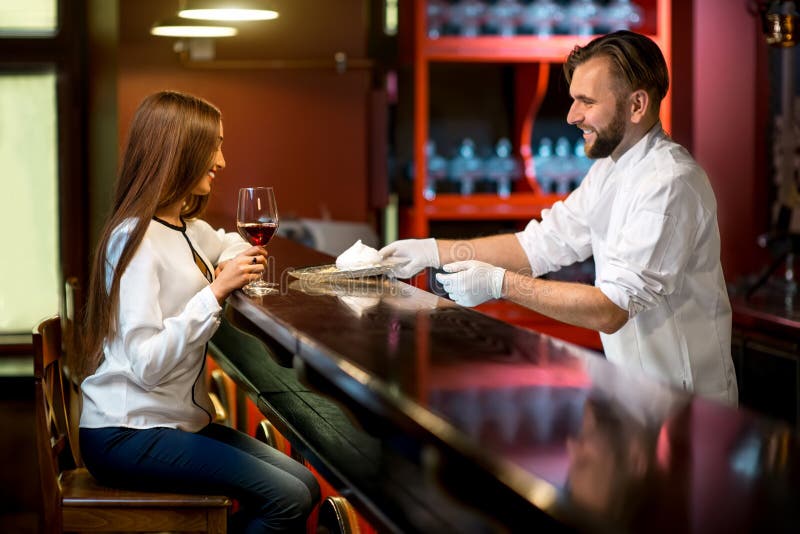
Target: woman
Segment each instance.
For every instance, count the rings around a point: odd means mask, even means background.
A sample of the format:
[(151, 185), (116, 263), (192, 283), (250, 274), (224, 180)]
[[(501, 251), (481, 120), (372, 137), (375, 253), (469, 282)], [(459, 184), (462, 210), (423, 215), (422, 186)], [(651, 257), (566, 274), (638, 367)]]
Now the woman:
[(160, 92), (145, 98), (134, 116), (117, 183), (113, 211), (102, 233), (92, 270), (85, 321), (85, 356), (80, 440), (82, 456), (89, 471), (103, 484), (146, 490), (227, 494), (240, 502), (240, 510), (232, 518), (231, 530), (251, 532), (303, 532), (306, 518), (319, 498), (319, 487), (313, 475), (305, 467), (281, 453), (240, 432), (211, 422), (213, 410), (204, 381), (205, 346), (219, 325), (221, 304), (233, 290), (240, 288), (266, 268), (265, 250), (250, 246), (235, 234), (216, 231), (199, 218), (218, 172), (226, 166), (222, 152), (223, 131), (220, 111), (204, 100), (178, 92)]

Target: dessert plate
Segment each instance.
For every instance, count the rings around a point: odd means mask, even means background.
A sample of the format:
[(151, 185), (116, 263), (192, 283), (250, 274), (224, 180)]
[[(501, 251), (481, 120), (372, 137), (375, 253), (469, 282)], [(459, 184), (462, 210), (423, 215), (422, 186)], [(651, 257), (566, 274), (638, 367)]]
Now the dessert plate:
[(390, 258), (378, 264), (370, 265), (353, 269), (349, 269), (345, 270), (337, 268), (335, 264), (321, 265), (289, 270), (289, 275), (299, 279), (304, 279), (325, 280), (347, 278), (357, 278), (379, 276), (390, 274), (394, 268), (407, 264), (409, 260), (405, 259), (392, 259)]

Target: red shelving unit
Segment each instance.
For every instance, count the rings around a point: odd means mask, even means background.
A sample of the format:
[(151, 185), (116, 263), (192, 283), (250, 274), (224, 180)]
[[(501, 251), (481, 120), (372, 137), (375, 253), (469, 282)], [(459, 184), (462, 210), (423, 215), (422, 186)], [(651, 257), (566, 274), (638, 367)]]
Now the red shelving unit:
[[(428, 200), (423, 195), (424, 179), (415, 179), (413, 190), (413, 204), (409, 210), (402, 212), (401, 228), (406, 237), (429, 237), (431, 221), (447, 221), (512, 220), (522, 222), (541, 217), (541, 212), (563, 197), (559, 195), (543, 194), (538, 185), (531, 147), (534, 126), (547, 92), (551, 76), (562, 76), (561, 65), (575, 45), (585, 45), (592, 37), (557, 35), (545, 39), (533, 36), (517, 36), (513, 37), (483, 36), (471, 38), (448, 36), (430, 40), (426, 33), (426, 0), (415, 0), (413, 7), (414, 33), (413, 41), (414, 75), (414, 177), (425, 177), (426, 171), (425, 146), (429, 136), (430, 88), (430, 67), (436, 63), (489, 63), (514, 65), (513, 129), (510, 138), (524, 166), (524, 179), (517, 182), (513, 193), (506, 199), (493, 194), (475, 194), (467, 196), (437, 193), (435, 198)], [(484, 313), (519, 326), (529, 328), (596, 350), (602, 350), (598, 333), (560, 323), (509, 302), (488, 302), (477, 308)], [(644, 12), (644, 24), (636, 30), (652, 38), (661, 48), (671, 73), (671, 0), (637, 0)], [(671, 92), (661, 104), (661, 121), (667, 131), (671, 128)]]
[(497, 195), (485, 193), (474, 194), (467, 197), (457, 194), (440, 194), (433, 200), (424, 202), (422, 209), (426, 218), (431, 220), (513, 220), (539, 218), (542, 210), (548, 208), (556, 201), (562, 198), (562, 195), (550, 194), (546, 195), (529, 192), (519, 192), (501, 200)]
[[(429, 233), (429, 222), (433, 220), (522, 220), (539, 217), (539, 213), (561, 197), (554, 195), (543, 195), (537, 183), (531, 148), (531, 140), (535, 120), (545, 96), (553, 64), (553, 75), (561, 75), (560, 66), (574, 46), (586, 44), (592, 37), (558, 35), (547, 38), (531, 36), (502, 37), (494, 36), (465, 37), (449, 36), (432, 39), (427, 37), (426, 0), (414, 0), (414, 168), (416, 177), (424, 177), (426, 173), (425, 145), (429, 135), (429, 76), (431, 63), (502, 63), (515, 65), (514, 121), (511, 139), (524, 166), (525, 180), (520, 181), (515, 192), (505, 199), (496, 195), (478, 194), (467, 196), (455, 194), (438, 194), (432, 201), (423, 197), (424, 179), (415, 179), (413, 191), (413, 203), (405, 229), (406, 237), (427, 237)], [(643, 26), (637, 30), (651, 37), (661, 47), (671, 71), (671, 0), (641, 0), (637, 3), (643, 8), (645, 20)], [(662, 104), (662, 123), (669, 132), (671, 112), (671, 98), (669, 93)]]

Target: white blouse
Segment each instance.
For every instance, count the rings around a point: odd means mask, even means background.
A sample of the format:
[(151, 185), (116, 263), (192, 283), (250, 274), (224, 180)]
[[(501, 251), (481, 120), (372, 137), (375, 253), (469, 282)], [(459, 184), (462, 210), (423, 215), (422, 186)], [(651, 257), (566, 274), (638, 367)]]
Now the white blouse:
[(688, 390), (733, 404), (737, 403), (738, 393), (731, 356), (731, 310), (720, 261), (720, 243), (715, 198), (706, 174), (684, 148), (672, 141), (658, 124), (642, 139), (615, 162), (610, 158), (599, 159), (592, 167), (580, 186), (565, 200), (543, 211), (541, 222), (531, 221), (517, 237), (529, 261), (535, 277), (594, 255), (596, 274), (595, 284), (612, 302), (629, 312), (629, 321), (615, 334), (601, 336), (606, 356), (611, 361), (630, 368), (639, 368), (652, 377)]
[[(221, 308), (209, 286), (209, 281), (195, 262), (194, 250), (213, 276), (214, 266), (233, 257), (249, 247), (237, 234), (216, 231), (203, 220), (188, 220), (184, 229), (156, 221), (151, 221), (143, 239), (121, 278), (120, 284), (118, 325), (115, 335), (104, 343), (104, 359), (94, 374), (86, 378), (82, 384), (83, 404), (80, 426), (90, 428), (121, 426), (134, 428), (169, 427), (196, 432), (210, 422), (213, 411), (203, 377), (207, 343), (219, 325)], [(110, 287), (113, 271), (133, 226), (133, 221), (126, 221), (113, 232), (109, 245), (106, 284)]]

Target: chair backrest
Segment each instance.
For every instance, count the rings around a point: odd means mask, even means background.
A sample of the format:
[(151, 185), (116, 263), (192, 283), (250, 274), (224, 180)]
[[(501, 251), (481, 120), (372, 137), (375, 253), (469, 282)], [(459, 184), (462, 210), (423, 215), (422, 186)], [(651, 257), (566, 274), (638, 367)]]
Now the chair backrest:
[(82, 395), (80, 387), (80, 379), (70, 366), (78, 363), (80, 344), (79, 326), (83, 301), (79, 283), (77, 277), (69, 277), (65, 282), (64, 302), (61, 316), (62, 342), (62, 359), (61, 366), (68, 423), (70, 447), (75, 464), (79, 467), (83, 466), (79, 443), (79, 424), (82, 405)]
[(77, 327), (79, 323), (82, 306), (82, 294), (77, 277), (70, 277), (65, 280), (64, 288), (63, 303), (61, 311), (62, 343), (65, 354), (73, 354), (77, 349)]
[(40, 480), (44, 506), (42, 514), (47, 531), (60, 531), (61, 521), (61, 491), (59, 481), (59, 475), (63, 469), (75, 467), (71, 450), (68, 418), (64, 394), (63, 379), (61, 369), (61, 326), (59, 317), (55, 316), (45, 320), (39, 324), (33, 334), (35, 402), (36, 406), (36, 444), (40, 470)]
[(43, 532), (61, 533), (64, 528), (70, 531), (125, 531), (148, 532), (154, 529), (168, 531), (191, 531), (224, 532), (230, 500), (226, 496), (204, 495), (184, 495), (169, 493), (128, 491), (104, 487), (98, 484), (84, 468), (77, 469), (70, 446), (73, 441), (69, 423), (70, 417), (68, 405), (65, 400), (65, 387), (70, 381), (66, 380), (62, 369), (63, 354), (61, 319), (57, 316), (42, 321), (33, 333), (35, 401), (36, 405), (36, 445), (40, 468), (43, 508), (41, 512)]

